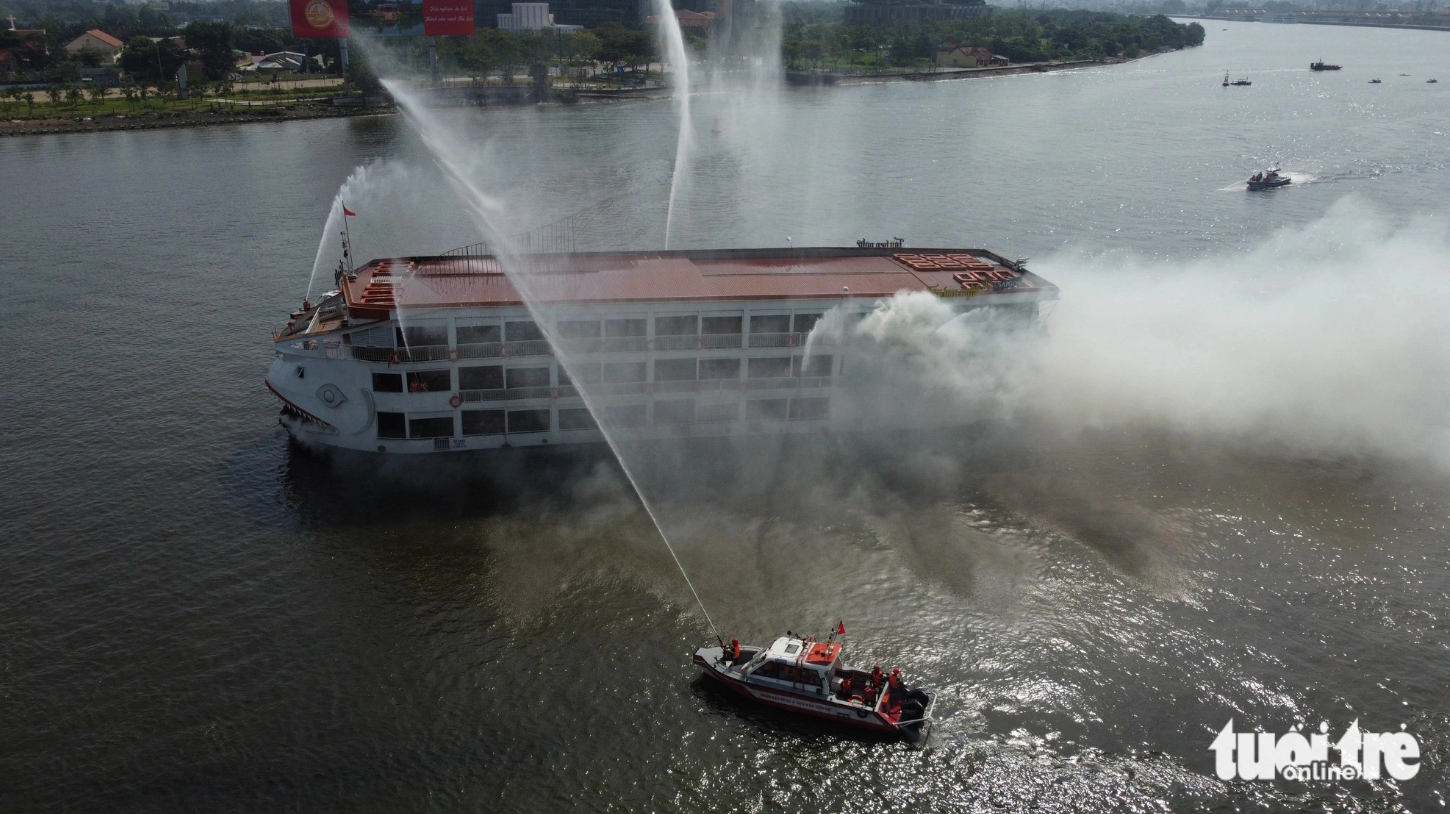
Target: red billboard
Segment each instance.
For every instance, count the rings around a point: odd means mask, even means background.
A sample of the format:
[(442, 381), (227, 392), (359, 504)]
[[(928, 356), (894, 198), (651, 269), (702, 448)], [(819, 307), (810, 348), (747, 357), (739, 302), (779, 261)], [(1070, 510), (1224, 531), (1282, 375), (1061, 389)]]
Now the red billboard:
[(463, 35), (473, 35), (475, 31), (474, 10), (473, 0), (423, 0), (424, 33), (428, 36)]
[(291, 21), (294, 36), (298, 38), (346, 38), (349, 34), (349, 18), (346, 0), (290, 0)]

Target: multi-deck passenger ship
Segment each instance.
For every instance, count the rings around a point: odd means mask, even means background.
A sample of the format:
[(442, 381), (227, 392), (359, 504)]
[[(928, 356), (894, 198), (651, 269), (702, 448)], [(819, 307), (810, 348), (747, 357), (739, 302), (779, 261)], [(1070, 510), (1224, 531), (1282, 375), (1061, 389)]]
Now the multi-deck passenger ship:
[(1041, 303), (1057, 297), (1057, 289), (1016, 262), (981, 249), (916, 249), (864, 243), (856, 248), (529, 255), (518, 263), (535, 308), (529, 309), (497, 258), (481, 252), (381, 260), (338, 274), (338, 288), (314, 306), (308, 302), (274, 338), (276, 358), (265, 381), (283, 404), (283, 423), (296, 439), (312, 446), (398, 454), (590, 443), (602, 440), (596, 413), (606, 428), (630, 439), (781, 434), (839, 427), (846, 412), (837, 404), (851, 352), (848, 342), (808, 341), (822, 315), (839, 308), (848, 323), (899, 292), (928, 292), (964, 311), (985, 307), (1035, 325)]

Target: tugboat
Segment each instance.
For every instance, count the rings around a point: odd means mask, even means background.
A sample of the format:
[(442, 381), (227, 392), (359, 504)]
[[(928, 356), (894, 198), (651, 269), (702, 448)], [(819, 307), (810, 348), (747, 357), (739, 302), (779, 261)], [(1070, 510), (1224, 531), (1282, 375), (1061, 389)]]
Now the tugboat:
[(1311, 71), (1334, 71), (1341, 70), (1342, 66), (1338, 65), (1324, 63), (1321, 58), (1321, 60), (1311, 63), (1310, 68)]
[(1382, 82), (1380, 79), (1376, 78), (1369, 80), (1368, 84), (1381, 84)]
[(1256, 173), (1247, 180), (1247, 190), (1254, 191), (1268, 190), (1288, 185), (1292, 182), (1289, 177), (1281, 175), (1277, 169), (1271, 169), (1265, 172)]
[(1226, 73), (1222, 85), (1223, 87), (1236, 86), (1251, 86), (1252, 82), (1247, 79), (1241, 79), (1231, 82), (1228, 73)]
[(841, 658), (843, 645), (833, 639), (824, 642), (790, 633), (766, 647), (742, 646), (737, 638), (725, 646), (699, 648), (692, 659), (706, 674), (718, 680), (736, 692), (761, 703), (915, 741), (924, 739), (930, 730), (933, 696), (920, 688), (908, 688), (898, 668), (887, 673), (877, 665), (868, 670), (850, 667)]

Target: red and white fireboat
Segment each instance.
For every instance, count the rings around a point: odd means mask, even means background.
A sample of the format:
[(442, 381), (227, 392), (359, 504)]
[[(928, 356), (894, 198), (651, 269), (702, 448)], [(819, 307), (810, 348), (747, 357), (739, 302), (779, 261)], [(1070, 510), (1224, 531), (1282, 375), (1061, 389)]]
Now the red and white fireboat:
[(841, 658), (842, 644), (834, 641), (820, 642), (793, 634), (777, 638), (769, 647), (743, 646), (734, 638), (728, 646), (699, 648), (693, 661), (713, 677), (740, 694), (769, 705), (832, 720), (858, 727), (921, 741), (929, 733), (933, 696), (924, 690), (907, 688), (898, 668), (885, 673), (878, 665), (868, 670), (848, 667)]

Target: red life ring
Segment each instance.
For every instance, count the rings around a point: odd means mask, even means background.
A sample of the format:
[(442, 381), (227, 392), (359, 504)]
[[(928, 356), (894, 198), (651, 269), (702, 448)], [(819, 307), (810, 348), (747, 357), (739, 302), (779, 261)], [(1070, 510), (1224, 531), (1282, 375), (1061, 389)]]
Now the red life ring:
[(461, 394), (455, 393), (449, 398), (449, 403), (452, 408), (457, 409), (462, 403)]
[(460, 357), (459, 351), (456, 349), (450, 349), (447, 354), (448, 361), (453, 362), (457, 362)]
[(388, 361), (390, 365), (397, 365), (402, 363), (402, 356), (400, 352), (395, 350), (389, 354)]

